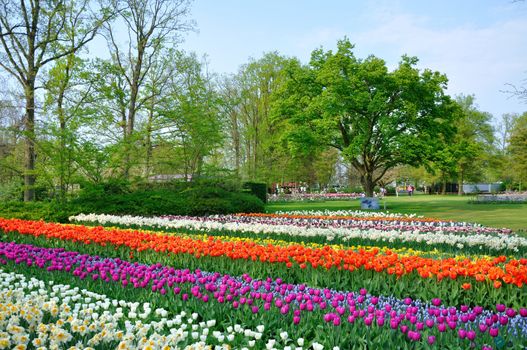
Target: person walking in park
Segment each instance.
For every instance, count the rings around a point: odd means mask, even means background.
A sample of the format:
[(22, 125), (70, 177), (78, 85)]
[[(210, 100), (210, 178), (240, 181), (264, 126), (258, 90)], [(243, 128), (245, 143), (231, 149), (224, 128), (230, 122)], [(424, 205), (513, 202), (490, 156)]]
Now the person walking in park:
[(408, 185), (407, 188), (408, 195), (411, 196), (413, 195), (413, 191), (414, 189), (412, 185)]

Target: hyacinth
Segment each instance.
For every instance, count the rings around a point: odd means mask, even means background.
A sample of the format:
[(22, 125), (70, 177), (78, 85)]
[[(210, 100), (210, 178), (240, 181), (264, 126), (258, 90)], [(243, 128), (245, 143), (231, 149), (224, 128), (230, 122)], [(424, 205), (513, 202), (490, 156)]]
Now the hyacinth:
[(377, 326), (406, 334), (409, 341), (433, 343), (437, 338), (423, 337), (424, 329), (436, 336), (446, 332), (452, 333), (461, 340), (489, 343), (491, 338), (508, 334), (515, 339), (525, 339), (527, 335), (527, 309), (523, 308), (515, 310), (499, 303), (494, 310), (463, 305), (458, 307), (442, 305), (441, 300), (435, 299), (428, 303), (410, 298), (398, 299), (388, 296), (372, 296), (364, 289), (357, 291), (340, 291), (329, 288), (312, 288), (303, 284), (291, 284), (279, 278), (261, 280), (253, 279), (248, 275), (232, 276), (214, 272), (179, 270), (159, 264), (149, 265), (67, 251), (59, 248), (52, 249), (12, 243), (0, 243), (0, 256), (19, 264), (31, 265), (47, 271), (63, 271), (82, 279), (88, 278), (135, 288), (148, 288), (153, 292), (187, 300), (191, 299), (206, 303), (231, 304), (233, 308), (246, 308), (254, 313), (271, 312), (282, 315), (284, 322), (301, 323), (303, 318), (309, 315), (320, 317), (320, 321), (336, 327), (361, 321), (365, 327)]

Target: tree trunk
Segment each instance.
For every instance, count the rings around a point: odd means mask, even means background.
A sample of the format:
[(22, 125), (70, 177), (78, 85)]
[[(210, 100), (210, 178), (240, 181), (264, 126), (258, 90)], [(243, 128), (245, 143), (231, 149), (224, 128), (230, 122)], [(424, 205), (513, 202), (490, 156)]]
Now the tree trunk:
[[(129, 175), (128, 163), (129, 165), (129, 153), (127, 145), (128, 141), (127, 124), (127, 117), (126, 112), (123, 107), (121, 118), (121, 124), (123, 140), (123, 148), (124, 146), (123, 153), (124, 151), (123, 157), (123, 161), (122, 168), (123, 176), (126, 180), (127, 179)], [(127, 156), (128, 153), (128, 158)]]
[(445, 177), (444, 179), (443, 177), (442, 182), (441, 194), (444, 195), (446, 194), (447, 181)]
[(147, 180), (151, 173), (151, 167), (152, 169), (151, 162), (153, 150), (151, 139), (151, 127), (147, 128), (146, 143), (146, 158), (145, 163), (146, 161), (145, 170), (145, 178), (146, 176)]
[(131, 166), (131, 153), (133, 146), (133, 135), (135, 128), (135, 118), (137, 111), (137, 101), (139, 93), (140, 83), (141, 85), (140, 78), (141, 73), (145, 41), (138, 42), (137, 61), (133, 67), (132, 80), (130, 86), (130, 99), (128, 107), (128, 115), (126, 129), (125, 151), (124, 160), (124, 170), (123, 175), (125, 179), (128, 179)]
[(34, 85), (34, 81), (29, 81), (26, 87), (25, 95), (26, 99), (26, 111), (24, 119), (25, 137), (25, 150), (24, 169), (25, 167), (24, 176), (24, 202), (35, 201), (35, 193), (34, 186), (36, 179), (35, 172), (35, 148), (34, 144), (35, 138), (35, 98), (34, 93), (35, 89)]
[(65, 158), (66, 148), (66, 120), (63, 107), (64, 95), (64, 89), (61, 89), (57, 101), (57, 110), (59, 121), (60, 132), (59, 157), (59, 197), (61, 201), (65, 201), (66, 187), (65, 175), (66, 171), (66, 162)]
[(240, 136), (238, 128), (238, 123), (237, 116), (235, 112), (231, 112), (232, 134), (234, 146), (235, 156), (235, 165), (236, 175), (239, 176), (240, 174), (240, 159), (241, 155), (240, 150)]
[(257, 127), (256, 130), (256, 134), (254, 138), (253, 155), (253, 173), (252, 180), (256, 181), (257, 173), (258, 163), (257, 165), (258, 157), (258, 144)]
[(148, 178), (151, 173), (151, 162), (153, 150), (152, 141), (152, 134), (154, 114), (155, 103), (155, 97), (153, 97), (149, 112), (148, 117), (146, 132), (146, 156), (145, 177)]
[(460, 196), (464, 194), (463, 191), (464, 173), (463, 169), (461, 169), (460, 172), (458, 180), (458, 195)]
[(367, 198), (368, 197), (373, 197), (373, 195), (375, 184), (373, 181), (373, 174), (369, 173), (366, 173), (361, 175), (361, 183), (365, 192)]
[(63, 116), (60, 121), (60, 146), (59, 163), (60, 161), (59, 168), (59, 175), (60, 197), (61, 201), (65, 201), (66, 191), (66, 161), (65, 157), (66, 149), (66, 123)]

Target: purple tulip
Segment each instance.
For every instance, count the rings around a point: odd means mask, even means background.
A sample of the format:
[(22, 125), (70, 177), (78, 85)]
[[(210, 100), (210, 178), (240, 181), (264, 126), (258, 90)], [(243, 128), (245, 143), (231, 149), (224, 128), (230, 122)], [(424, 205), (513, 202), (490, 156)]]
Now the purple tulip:
[(465, 339), (467, 334), (465, 329), (459, 329), (458, 332), (458, 337), (461, 339)]
[(436, 339), (436, 337), (432, 335), (430, 335), (429, 337), (428, 335), (427, 341), (429, 345), (433, 345), (435, 343)]
[(494, 327), (493, 327), (489, 329), (489, 333), (491, 337), (497, 337), (499, 332), (499, 329)]

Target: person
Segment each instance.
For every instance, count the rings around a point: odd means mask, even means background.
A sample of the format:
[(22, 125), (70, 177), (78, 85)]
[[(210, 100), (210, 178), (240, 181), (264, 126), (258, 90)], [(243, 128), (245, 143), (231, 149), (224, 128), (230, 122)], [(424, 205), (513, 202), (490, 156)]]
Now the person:
[(383, 187), (381, 187), (380, 190), (380, 196), (381, 198), (385, 196), (386, 194), (386, 189)]
[(410, 197), (411, 195), (412, 197), (413, 191), (413, 187), (412, 185), (408, 185), (407, 187), (407, 191)]

